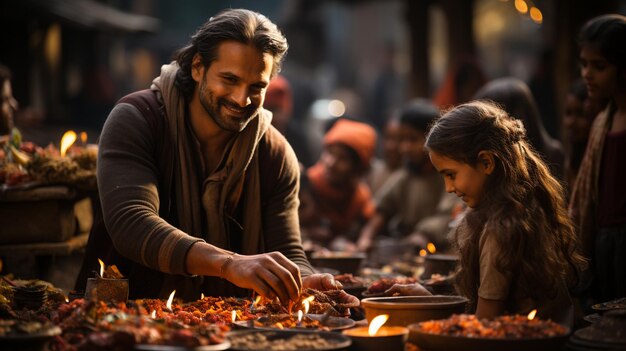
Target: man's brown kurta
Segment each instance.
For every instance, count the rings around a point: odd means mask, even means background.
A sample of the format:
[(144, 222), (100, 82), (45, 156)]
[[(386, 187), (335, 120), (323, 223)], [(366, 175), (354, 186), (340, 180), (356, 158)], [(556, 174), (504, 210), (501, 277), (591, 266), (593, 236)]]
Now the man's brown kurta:
[[(216, 172), (206, 176), (200, 154), (195, 146), (197, 142), (187, 122), (186, 110), (180, 127), (173, 133), (170, 112), (164, 105), (159, 91), (146, 90), (124, 97), (112, 111), (102, 131), (98, 163), (98, 185), (102, 208), (102, 221), (96, 220), (90, 237), (84, 264), (76, 288), (84, 287), (87, 275), (98, 267), (97, 258), (102, 258), (106, 264), (117, 264), (122, 272), (130, 279), (130, 298), (167, 297), (172, 290), (177, 289), (177, 296), (187, 300), (198, 299), (201, 292), (207, 295), (242, 295), (247, 292), (223, 280), (212, 277), (191, 277), (185, 271), (186, 253), (195, 242), (202, 241), (243, 254), (253, 254), (275, 251), (281, 252), (299, 266), (304, 276), (311, 274), (312, 270), (302, 250), (297, 213), (298, 206), (299, 170), (295, 154), (282, 135), (270, 126), (256, 134), (253, 144), (242, 148), (238, 140), (230, 144), (230, 156), (225, 155), (217, 179), (221, 184), (217, 190), (208, 185), (215, 180)], [(181, 141), (191, 151), (186, 155), (181, 154)], [(211, 207), (219, 210), (222, 216), (210, 216)], [(202, 219), (193, 221), (188, 219), (199, 213)], [(237, 165), (239, 158), (249, 161)], [(242, 182), (230, 181), (241, 177)]]

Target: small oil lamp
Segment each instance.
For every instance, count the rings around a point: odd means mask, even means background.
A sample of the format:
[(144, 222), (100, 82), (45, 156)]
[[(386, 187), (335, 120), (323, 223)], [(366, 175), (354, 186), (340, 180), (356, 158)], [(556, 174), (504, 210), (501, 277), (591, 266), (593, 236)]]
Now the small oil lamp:
[(127, 302), (129, 291), (129, 284), (128, 279), (123, 278), (123, 277), (115, 265), (109, 266), (105, 268), (104, 262), (100, 259), (98, 259), (100, 266), (100, 273), (94, 278), (88, 278), (85, 295), (86, 299), (94, 299), (98, 301), (113, 302)]
[(352, 340), (351, 350), (373, 351), (378, 350), (401, 351), (405, 350), (405, 344), (408, 334), (408, 328), (397, 326), (383, 326), (389, 317), (389, 315), (384, 314), (374, 317), (370, 323), (369, 327), (362, 327), (345, 330), (342, 334), (349, 336)]

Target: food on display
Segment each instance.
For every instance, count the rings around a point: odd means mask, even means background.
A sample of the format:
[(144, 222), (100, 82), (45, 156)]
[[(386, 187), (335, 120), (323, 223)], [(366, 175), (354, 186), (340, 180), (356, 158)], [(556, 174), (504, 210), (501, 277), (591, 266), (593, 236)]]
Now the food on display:
[(461, 314), (456, 314), (449, 318), (441, 320), (434, 320), (418, 323), (419, 330), (425, 333), (452, 336), (474, 338), (514, 339), (531, 338), (545, 338), (565, 335), (568, 333), (568, 329), (557, 323), (550, 320), (530, 319), (526, 316), (518, 315), (506, 315), (497, 317), (493, 319), (478, 319), (475, 315)]

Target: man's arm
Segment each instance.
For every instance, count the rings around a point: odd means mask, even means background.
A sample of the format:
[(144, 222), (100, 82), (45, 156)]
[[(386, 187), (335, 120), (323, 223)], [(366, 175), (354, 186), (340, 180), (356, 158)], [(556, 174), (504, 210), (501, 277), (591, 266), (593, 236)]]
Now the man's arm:
[(262, 181), (262, 187), (266, 187), (261, 190), (263, 201), (262, 209), (263, 227), (266, 248), (268, 252), (277, 251), (282, 253), (299, 266), (302, 276), (308, 276), (314, 272), (305, 255), (302, 247), (298, 214), (299, 201), (298, 197), (300, 172), (298, 161), (291, 147), (283, 136), (273, 128), (269, 128), (266, 136), (259, 147), (259, 155), (261, 178), (268, 177), (270, 181)]
[(115, 247), (121, 254), (141, 264), (160, 271), (177, 274), (185, 274), (185, 258), (192, 245), (203, 240), (189, 235), (171, 225), (159, 217), (158, 168), (154, 158), (157, 138), (166, 137), (161, 135), (151, 135), (152, 129), (137, 108), (129, 104), (121, 103), (114, 108), (107, 119), (100, 137), (98, 163), (98, 185), (105, 224)]

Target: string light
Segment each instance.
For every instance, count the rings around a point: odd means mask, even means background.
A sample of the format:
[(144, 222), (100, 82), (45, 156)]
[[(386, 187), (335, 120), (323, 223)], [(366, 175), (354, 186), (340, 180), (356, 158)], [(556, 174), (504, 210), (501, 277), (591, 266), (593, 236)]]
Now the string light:
[[(532, 0), (515, 0), (514, 5), (515, 9), (522, 15), (528, 15), (531, 20), (535, 23), (539, 25), (543, 24), (543, 14), (541, 10), (536, 6)], [(508, 2), (505, 0), (500, 0), (503, 2)]]

